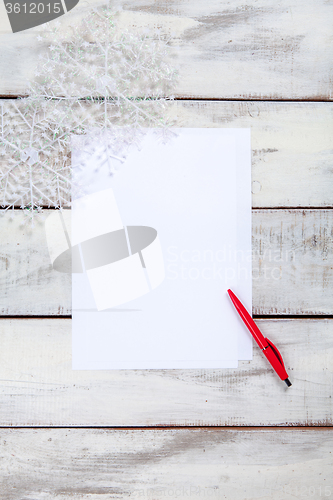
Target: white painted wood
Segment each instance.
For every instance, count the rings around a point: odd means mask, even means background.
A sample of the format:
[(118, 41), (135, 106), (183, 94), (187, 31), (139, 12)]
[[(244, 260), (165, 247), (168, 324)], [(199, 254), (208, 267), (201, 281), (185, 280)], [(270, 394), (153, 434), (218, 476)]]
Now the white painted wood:
[[(255, 210), (253, 214), (253, 314), (332, 314), (333, 253), (332, 242), (333, 210)], [(0, 218), (1, 243), (0, 248), (0, 315), (22, 315), (71, 315), (71, 276), (52, 270), (45, 239), (45, 232), (42, 222), (32, 230), (28, 225), (20, 227), (24, 216), (18, 210), (12, 221), (9, 217)]]
[(71, 319), (6, 319), (0, 319), (0, 403), (1, 407), (0, 426), (128, 426), (185, 425), (208, 426), (225, 425), (231, 426), (304, 425), (333, 425), (332, 412), (333, 334), (333, 320), (257, 320), (263, 334), (278, 346), (283, 356), (288, 374), (293, 384), (290, 388), (276, 376), (259, 349), (255, 346), (253, 361), (239, 362), (238, 369), (202, 370), (128, 370), (106, 371), (72, 371), (71, 366)]
[(333, 281), (333, 210), (255, 210), (253, 214), (252, 232), (253, 272), (253, 314), (280, 314), (284, 315), (297, 314), (302, 315), (329, 314), (333, 313), (331, 293)]
[(0, 36), (5, 34), (12, 33), (11, 25), (10, 24), (5, 5), (5, 2), (1, 2), (0, 5)]
[[(252, 160), (252, 175), (253, 207), (333, 207), (333, 178), (331, 166), (333, 162), (333, 103), (305, 103), (243, 102), (177, 101), (170, 104), (167, 111), (170, 119), (179, 127), (251, 128)], [(5, 169), (0, 156), (0, 168)], [(25, 199), (28, 204), (31, 199)]]
[[(332, 425), (333, 320), (259, 320), (258, 325), (281, 348), (293, 385), (289, 390), (277, 379), (257, 350), (252, 362), (241, 362), (238, 370), (77, 372), (71, 371), (70, 320), (50, 319), (0, 319), (0, 425), (30, 426), (247, 425)], [(9, 500), (89, 500), (117, 498), (229, 498), (235, 500), (255, 499), (332, 498), (332, 430), (254, 430), (188, 429), (168, 430), (0, 429), (1, 480), (0, 497)], [(159, 28), (171, 35), (173, 64), (179, 68), (180, 77), (175, 96), (238, 99), (332, 99), (331, 73), (332, 47), (331, 40), (332, 8), (325, 0), (308, 0), (304, 3), (268, 0), (234, 1), (191, 2), (140, 0), (124, 3), (118, 29)], [(177, 116), (177, 126), (208, 126), (251, 127), (253, 156), (253, 207), (332, 207), (332, 105), (327, 103), (236, 103), (191, 102), (174, 104), (170, 112)], [(254, 314), (332, 314), (332, 211), (255, 211), (253, 219), (254, 277)], [(2, 314), (48, 315), (71, 314), (70, 279), (50, 269), (42, 226), (30, 234), (29, 228), (19, 229), (20, 214), (14, 221), (0, 220), (0, 310)], [(24, 92), (40, 53), (47, 47), (36, 43), (37, 29), (13, 35), (0, 33), (0, 95), (16, 95)], [(61, 20), (65, 33), (81, 15), (88, 4), (82, 3)]]
[(177, 101), (170, 109), (170, 114), (179, 127), (206, 127), (251, 128), (252, 162), (252, 204), (254, 208), (267, 207), (318, 207), (333, 206), (333, 178), (331, 165), (333, 161), (333, 104), (329, 103), (222, 102), (202, 101), (181, 102)]
[(332, 455), (333, 435), (332, 430), (248, 430), (238, 431), (233, 429), (123, 430), (60, 429), (18, 430), (1, 430), (0, 452), (2, 459), (3, 478), (1, 498), (8, 500), (100, 500), (137, 498), (166, 499), (208, 498), (235, 500), (291, 500), (303, 498), (332, 499), (333, 493), (332, 469), (333, 463)]
[[(178, 67), (180, 76), (176, 91), (176, 96), (221, 98), (270, 99), (317, 99), (326, 100), (332, 98), (331, 66), (333, 51), (331, 41), (333, 14), (332, 6), (324, 0), (289, 1), (285, 0), (277, 3), (272, 0), (250, 0), (245, 3), (240, 0), (229, 2), (225, 0), (181, 2), (174, 0), (166, 2), (151, 0), (121, 0), (117, 3), (123, 10), (118, 20), (119, 30), (157, 29), (171, 37), (173, 64)], [(35, 39), (40, 27), (15, 34), (2, 34), (0, 40), (0, 95), (16, 95), (25, 92), (27, 81), (33, 77), (35, 66), (38, 62), (38, 54), (46, 49), (47, 43), (43, 46)], [(59, 19), (64, 33), (71, 33), (70, 25), (78, 21), (87, 12), (88, 2), (81, 1), (71, 12)], [(92, 5), (104, 3), (99, 0), (89, 0)]]
[(35, 221), (35, 227), (31, 229), (31, 224), (21, 211), (17, 211), (12, 220), (9, 212), (0, 218), (0, 232), (1, 236), (0, 247), (0, 315), (66, 315), (71, 314), (71, 276), (53, 270), (48, 252), (45, 234), (44, 221), (50, 211), (45, 211), (42, 217)]

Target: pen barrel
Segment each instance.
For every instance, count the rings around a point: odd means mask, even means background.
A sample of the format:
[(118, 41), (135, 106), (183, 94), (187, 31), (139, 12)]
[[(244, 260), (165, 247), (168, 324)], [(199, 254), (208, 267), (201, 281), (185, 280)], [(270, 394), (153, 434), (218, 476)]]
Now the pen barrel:
[(273, 368), (281, 380), (285, 380), (289, 377), (285, 369), (282, 359), (281, 357), (281, 361), (280, 361), (275, 352), (273, 348), (269, 345), (267, 348), (262, 351)]
[(253, 320), (250, 317), (251, 321), (247, 318), (243, 319), (243, 320), (258, 345), (260, 349), (264, 349), (268, 346), (267, 341)]
[(229, 288), (228, 293), (230, 298), (238, 313), (246, 326), (250, 332), (260, 348), (261, 349), (267, 348), (267, 344), (266, 340), (252, 318), (248, 312), (240, 301), (233, 292)]

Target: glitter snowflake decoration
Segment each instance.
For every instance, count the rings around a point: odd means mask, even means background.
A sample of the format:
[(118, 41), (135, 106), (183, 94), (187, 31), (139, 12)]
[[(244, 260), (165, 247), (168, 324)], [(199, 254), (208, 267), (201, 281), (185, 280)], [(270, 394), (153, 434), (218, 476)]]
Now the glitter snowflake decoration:
[[(115, 164), (124, 161), (130, 145), (138, 144), (147, 127), (157, 129), (163, 137), (167, 136), (170, 124), (165, 117), (165, 109), (169, 100), (173, 99), (171, 93), (175, 83), (175, 72), (168, 64), (168, 40), (158, 34), (137, 34), (117, 31), (116, 20), (117, 16), (108, 5), (94, 10), (77, 26), (71, 26), (71, 36), (63, 35), (59, 23), (53, 24), (52, 30), (47, 24), (43, 34), (37, 37), (40, 42), (48, 42), (48, 51), (40, 55), (35, 80), (28, 89), (29, 98), (4, 103), (1, 108), (2, 124), (0, 139), (0, 149), (3, 159), (0, 165), (0, 203), (5, 211), (18, 205), (31, 217), (45, 206), (60, 208), (70, 205), (72, 181), (70, 159), (71, 138), (73, 134), (80, 137), (82, 150), (89, 148), (89, 154), (106, 157), (111, 174), (115, 169)], [(94, 142), (100, 150), (102, 142), (104, 148), (102, 152), (94, 150)]]
[(19, 205), (31, 219), (35, 213), (40, 213), (43, 204), (60, 208), (68, 203), (70, 196), (70, 159), (67, 146), (68, 137), (62, 125), (63, 113), (58, 108), (59, 103), (55, 101), (51, 106), (46, 103), (33, 102), (28, 99), (20, 100), (5, 100), (1, 101), (0, 170), (0, 204), (3, 208), (2, 212)]

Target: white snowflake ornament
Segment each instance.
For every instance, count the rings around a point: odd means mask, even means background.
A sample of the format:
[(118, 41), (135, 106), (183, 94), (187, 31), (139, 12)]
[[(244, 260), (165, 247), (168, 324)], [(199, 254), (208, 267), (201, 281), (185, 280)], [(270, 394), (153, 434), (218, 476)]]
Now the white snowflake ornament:
[(69, 206), (71, 190), (70, 179), (70, 159), (67, 148), (63, 147), (68, 139), (63, 134), (59, 134), (59, 123), (55, 122), (54, 108), (59, 104), (56, 102), (44, 109), (28, 99), (16, 100), (3, 100), (0, 107), (1, 123), (0, 147), (1, 151), (0, 170), (0, 205), (3, 212), (18, 206), (24, 209), (29, 218), (35, 213), (40, 213), (43, 206), (58, 207)]
[[(157, 34), (119, 32), (116, 27), (116, 16), (109, 4), (89, 13), (80, 24), (71, 27), (70, 36), (64, 36), (60, 29), (61, 23), (51, 23), (52, 27), (45, 25), (44, 35), (37, 38), (41, 41), (48, 40), (48, 50), (40, 55), (34, 82), (28, 87), (29, 98), (13, 101), (4, 101), (1, 108), (2, 124), (0, 139), (0, 204), (4, 212), (19, 205), (33, 218), (34, 212), (39, 213), (44, 206), (59, 208), (70, 206), (72, 182), (72, 171), (70, 163), (71, 138), (73, 134), (82, 138), (82, 148), (89, 148), (89, 153), (108, 162), (111, 176), (126, 157), (129, 147), (139, 143), (147, 128), (155, 128), (164, 139), (168, 136), (170, 124), (166, 117), (165, 111), (175, 83), (176, 73), (168, 64), (168, 40)], [(85, 166), (82, 160), (81, 169)]]

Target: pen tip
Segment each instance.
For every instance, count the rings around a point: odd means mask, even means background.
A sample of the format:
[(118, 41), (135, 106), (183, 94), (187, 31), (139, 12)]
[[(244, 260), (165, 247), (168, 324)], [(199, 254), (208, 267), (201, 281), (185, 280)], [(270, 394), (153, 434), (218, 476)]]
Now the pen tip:
[(288, 387), (290, 387), (292, 384), (288, 378), (284, 380)]

